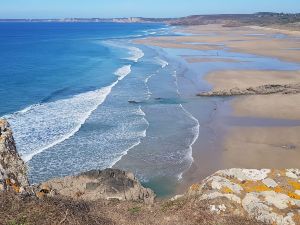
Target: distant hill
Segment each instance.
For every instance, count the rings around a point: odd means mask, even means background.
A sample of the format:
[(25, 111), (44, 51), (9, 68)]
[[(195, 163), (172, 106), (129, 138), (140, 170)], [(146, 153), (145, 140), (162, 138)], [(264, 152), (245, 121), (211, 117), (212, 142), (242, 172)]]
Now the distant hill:
[(226, 26), (257, 25), (261, 26), (289, 24), (294, 23), (300, 23), (300, 13), (292, 14), (280, 13), (262, 12), (252, 14), (227, 14), (205, 15), (194, 15), (185, 17), (177, 18), (146, 18), (140, 17), (118, 18), (104, 19), (106, 18), (75, 18), (53, 19), (0, 19), (0, 22), (107, 22), (130, 23), (164, 23), (172, 25), (195, 25), (218, 24), (222, 23)]
[(168, 23), (172, 25), (197, 25), (214, 24), (218, 24), (222, 23), (228, 26), (252, 25), (257, 25), (264, 26), (276, 24), (284, 24), (300, 22), (300, 13), (294, 14), (277, 13), (263, 12), (252, 14), (230, 14), (208, 15), (196, 15), (175, 19), (167, 20)]

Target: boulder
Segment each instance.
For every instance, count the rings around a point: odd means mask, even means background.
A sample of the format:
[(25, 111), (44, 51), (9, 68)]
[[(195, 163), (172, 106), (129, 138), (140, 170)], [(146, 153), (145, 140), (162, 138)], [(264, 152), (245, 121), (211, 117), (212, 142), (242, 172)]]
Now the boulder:
[(195, 196), (202, 201), (208, 202), (211, 213), (235, 215), (249, 217), (261, 222), (268, 224), (287, 225), (296, 225), (300, 224), (300, 169), (286, 169), (282, 170), (268, 169), (263, 169), (259, 170), (253, 169), (230, 169), (219, 171), (207, 178), (202, 182), (198, 184), (193, 184), (186, 195), (191, 196)]
[(13, 137), (11, 128), (9, 124), (6, 120), (0, 119), (0, 190), (5, 190), (12, 189), (17, 192), (22, 192), (25, 187), (29, 185), (27, 174), (27, 168), (24, 162), (20, 156), (17, 152), (15, 142)]
[(129, 200), (134, 201), (141, 201), (150, 204), (154, 202), (155, 196), (154, 192), (150, 189), (143, 187), (138, 180), (134, 177), (133, 173), (123, 171), (116, 169), (106, 169), (102, 171), (100, 170), (94, 170), (87, 172), (85, 172), (75, 176), (71, 176), (60, 178), (56, 178), (43, 183), (40, 185), (39, 192), (43, 192), (42, 197), (46, 193), (56, 194), (77, 199), (85, 200), (89, 200), (106, 199), (106, 200), (117, 199), (121, 201)]

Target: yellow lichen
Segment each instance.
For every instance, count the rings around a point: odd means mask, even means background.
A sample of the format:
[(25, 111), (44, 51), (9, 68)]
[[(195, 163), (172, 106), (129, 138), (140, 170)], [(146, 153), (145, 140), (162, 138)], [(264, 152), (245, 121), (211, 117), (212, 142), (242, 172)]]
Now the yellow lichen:
[(298, 184), (300, 183), (290, 180), (288, 182), (292, 188), (292, 190), (292, 192), (290, 188), (284, 188), (280, 186), (275, 187), (274, 190), (275, 192), (285, 194), (289, 196), (291, 198), (295, 199), (300, 200), (300, 195), (296, 194), (293, 190), (298, 190)]
[(230, 188), (226, 187), (222, 187), (220, 191), (225, 194), (232, 194), (233, 192)]
[(246, 180), (248, 181), (243, 182), (240, 184), (246, 192), (259, 192), (268, 191), (272, 190), (272, 189), (268, 187), (260, 181), (252, 181)]
[(15, 183), (13, 183), (11, 179), (7, 179), (5, 180), (6, 186), (8, 186), (12, 187), (13, 190), (18, 193), (20, 192), (20, 186), (19, 186)]
[(300, 190), (300, 183), (296, 181), (292, 180), (288, 180), (288, 183), (292, 186), (294, 190)]
[(285, 193), (286, 192), (282, 187), (278, 186), (274, 188), (274, 191), (277, 193)]
[(20, 187), (18, 185), (14, 184), (13, 183), (12, 187), (15, 192), (18, 193), (20, 192)]
[(12, 184), (11, 180), (10, 179), (6, 179), (5, 182), (7, 186), (11, 186)]
[(288, 196), (291, 198), (298, 200), (300, 200), (300, 195), (297, 194), (292, 192), (288, 192)]
[(198, 184), (193, 184), (192, 186), (191, 184), (190, 190), (193, 191), (199, 191), (200, 189), (200, 185)]

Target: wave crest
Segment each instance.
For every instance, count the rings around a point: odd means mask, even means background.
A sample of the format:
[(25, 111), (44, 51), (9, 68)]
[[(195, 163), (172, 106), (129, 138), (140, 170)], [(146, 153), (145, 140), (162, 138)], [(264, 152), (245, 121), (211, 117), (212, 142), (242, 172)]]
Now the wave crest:
[(131, 65), (126, 65), (116, 70), (114, 74), (119, 77), (118, 80), (121, 80), (128, 75), (131, 71)]
[(144, 57), (144, 52), (140, 49), (136, 47), (127, 47), (132, 55), (131, 57), (126, 58), (126, 59), (136, 62), (143, 57)]
[(162, 58), (156, 57), (155, 59), (157, 63), (158, 64), (163, 68), (164, 68), (170, 64), (166, 61), (161, 59)]
[(18, 149), (22, 157), (26, 162), (32, 159), (33, 156), (68, 139), (78, 132), (81, 127), (90, 116), (105, 100), (110, 93), (113, 87), (121, 80), (131, 72), (131, 66), (127, 65), (114, 72), (119, 76), (118, 80), (107, 86), (100, 89), (79, 94), (72, 97), (51, 102), (36, 104), (30, 106), (20, 111), (4, 116), (10, 123), (14, 131), (14, 135)]

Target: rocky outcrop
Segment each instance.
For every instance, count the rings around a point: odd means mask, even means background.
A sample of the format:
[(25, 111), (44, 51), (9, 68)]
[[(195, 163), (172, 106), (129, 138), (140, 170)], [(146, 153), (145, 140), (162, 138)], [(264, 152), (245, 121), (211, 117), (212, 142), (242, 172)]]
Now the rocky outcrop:
[(40, 185), (38, 196), (42, 196), (46, 193), (47, 194), (53, 195), (57, 194), (77, 199), (86, 200), (91, 200), (104, 199), (108, 200), (113, 199), (117, 199), (121, 201), (127, 200), (136, 201), (141, 201), (150, 204), (154, 202), (155, 196), (154, 192), (150, 189), (143, 187), (138, 180), (134, 177), (133, 173), (127, 172), (122, 171), (117, 169), (106, 169), (102, 171), (100, 170), (95, 170), (79, 174), (80, 175), (53, 179), (46, 182)]
[(207, 178), (201, 183), (192, 185), (188, 192), (187, 196), (198, 196), (200, 200), (204, 201), (209, 204), (210, 211), (218, 215), (227, 214), (250, 217), (266, 224), (289, 225), (300, 225), (300, 169), (275, 170), (265, 169), (260, 170), (240, 169), (230, 169), (216, 172), (215, 174)]
[(245, 89), (235, 88), (227, 90), (218, 90), (207, 92), (205, 92), (197, 94), (197, 96), (228, 96), (249, 95), (259, 95), (278, 94), (276, 93), (285, 94), (295, 94), (300, 93), (300, 84), (288, 84), (284, 85), (274, 84), (267, 84), (269, 85), (264, 85), (256, 87), (250, 87)]
[(5, 190), (12, 189), (18, 192), (22, 192), (25, 187), (29, 185), (27, 175), (27, 169), (25, 164), (17, 152), (15, 143), (13, 138), (12, 131), (9, 124), (6, 120), (0, 119), (0, 190)]
[(154, 192), (150, 189), (144, 188), (132, 173), (115, 169), (97, 170), (82, 173), (76, 176), (72, 176), (50, 180), (37, 186), (29, 186), (27, 174), (27, 167), (17, 152), (11, 129), (9, 124), (6, 120), (0, 119), (0, 190), (13, 190), (18, 193), (26, 193), (31, 195), (35, 195), (40, 198), (47, 196), (51, 196), (60, 195), (83, 200), (112, 199), (142, 201), (146, 203), (153, 203), (155, 198)]
[[(0, 192), (0, 215), (3, 210), (5, 216), (0, 217), (0, 222), (9, 215), (15, 215), (21, 204), (26, 204), (36, 210), (35, 204), (48, 204), (52, 201), (71, 201), (64, 206), (68, 207), (76, 202), (85, 204), (84, 209), (91, 204), (97, 212), (99, 203), (108, 214), (118, 208), (113, 205), (116, 201), (105, 201), (118, 199), (120, 204), (125, 204), (118, 213), (109, 218), (122, 218), (124, 212), (131, 213), (144, 213), (145, 217), (141, 216), (144, 222), (131, 223), (132, 215), (122, 221), (116, 220), (116, 224), (200, 224), (227, 224), (249, 224), (300, 225), (300, 169), (287, 169), (283, 170), (267, 169), (258, 170), (254, 169), (231, 169), (219, 171), (199, 183), (192, 185), (187, 193), (181, 196), (177, 196), (169, 201), (158, 202), (148, 207), (141, 203), (153, 204), (155, 195), (151, 189), (144, 188), (132, 173), (122, 171), (117, 169), (95, 170), (79, 174), (79, 175), (53, 179), (36, 186), (28, 186), (27, 172), (25, 164), (17, 153), (10, 126), (5, 120), (0, 120), (0, 172), (1, 190), (13, 190), (18, 193), (27, 193), (26, 198), (15, 199), (16, 203), (11, 203), (10, 196), (14, 192)], [(26, 207), (20, 210), (27, 215), (34, 216)], [(39, 198), (50, 197), (45, 201), (39, 201), (36, 197), (32, 198), (33, 194)], [(61, 215), (68, 218), (69, 208)], [(50, 207), (58, 207), (57, 202)], [(156, 221), (152, 219), (160, 216)], [(59, 215), (59, 220), (63, 221)], [(150, 219), (154, 223), (149, 223)], [(80, 224), (90, 224), (90, 222)]]

